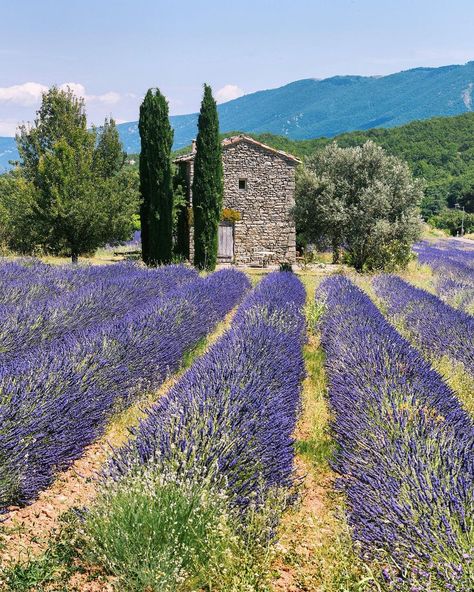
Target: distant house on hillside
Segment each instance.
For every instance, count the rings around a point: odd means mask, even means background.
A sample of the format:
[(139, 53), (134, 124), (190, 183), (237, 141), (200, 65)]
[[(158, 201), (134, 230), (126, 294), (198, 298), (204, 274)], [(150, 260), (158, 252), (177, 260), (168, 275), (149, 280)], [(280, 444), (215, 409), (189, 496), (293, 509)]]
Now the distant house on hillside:
[[(227, 218), (222, 220), (219, 227), (218, 259), (222, 262), (249, 263), (267, 260), (278, 262), (285, 261), (294, 262), (296, 257), (295, 226), (290, 212), (294, 204), (295, 182), (295, 169), (300, 161), (287, 153), (274, 149), (247, 136), (240, 135), (223, 139), (224, 196), (223, 207)], [(183, 172), (187, 180), (187, 194), (188, 206), (192, 205), (192, 183), (195, 152), (193, 143), (193, 152), (175, 159), (175, 164), (184, 168)], [(190, 229), (190, 258), (193, 259), (192, 225)]]

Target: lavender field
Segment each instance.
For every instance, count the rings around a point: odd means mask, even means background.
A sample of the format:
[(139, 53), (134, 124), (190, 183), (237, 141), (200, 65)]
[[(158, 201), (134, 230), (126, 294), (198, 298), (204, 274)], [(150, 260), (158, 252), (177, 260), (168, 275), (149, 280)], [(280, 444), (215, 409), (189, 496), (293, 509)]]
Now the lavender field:
[[(11, 280), (12, 265), (6, 264), (0, 271), (4, 273), (3, 289), (4, 297), (0, 363), (2, 401), (0, 408), (0, 509), (28, 502), (50, 483), (57, 471), (65, 468), (101, 433), (108, 418), (148, 389), (157, 388), (170, 372), (176, 370), (182, 358), (239, 300), (248, 288), (248, 281), (243, 274), (229, 270), (201, 279), (195, 272), (180, 266), (147, 270), (128, 265), (96, 269), (48, 269), (49, 276), (43, 285), (36, 282), (39, 265), (20, 265), (23, 285), (29, 302), (27, 306), (9, 302), (19, 300), (17, 280)], [(56, 290), (62, 285), (66, 286), (65, 294), (57, 295)]]
[[(0, 261), (0, 582), (6, 590), (87, 590), (92, 577), (100, 590), (161, 591), (339, 591), (464, 592), (474, 589), (474, 391), (474, 318), (470, 312), (474, 249), (457, 241), (417, 244), (416, 274), (328, 274), (324, 270), (249, 274), (230, 268), (204, 275), (180, 264), (148, 269), (132, 262), (100, 266), (55, 266), (28, 259)], [(94, 493), (84, 497), (68, 485), (69, 476), (99, 443), (108, 449), (93, 473), (76, 479)], [(103, 436), (135, 409), (118, 445)], [(58, 481), (72, 499), (54, 515)], [(464, 380), (462, 389), (443, 370), (451, 365)]]
[(415, 250), (418, 256), (419, 262), (430, 267), (433, 273), (436, 292), (441, 299), (455, 307), (474, 314), (474, 247), (465, 242), (450, 240), (445, 240), (434, 243), (423, 242), (415, 246)]
[(326, 354), (330, 403), (334, 411), (334, 434), (339, 445), (333, 466), (340, 476), (339, 485), (347, 495), (348, 515), (355, 540), (362, 544), (367, 556), (385, 565), (382, 571), (386, 588), (390, 590), (468, 590), (474, 580), (472, 565), (474, 479), (474, 424), (443, 380), (408, 342), (399, 335), (365, 294), (347, 279), (340, 277), (323, 281), (316, 296), (325, 300), (327, 309), (322, 322), (322, 341)]

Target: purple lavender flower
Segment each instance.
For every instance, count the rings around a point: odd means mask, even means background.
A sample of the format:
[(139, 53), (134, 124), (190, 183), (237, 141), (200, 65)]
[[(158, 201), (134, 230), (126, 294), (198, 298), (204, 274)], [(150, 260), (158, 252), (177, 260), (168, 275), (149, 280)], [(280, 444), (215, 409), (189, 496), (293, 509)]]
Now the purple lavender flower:
[(434, 355), (439, 357), (446, 355), (459, 362), (463, 363), (467, 371), (474, 375), (474, 317), (462, 311), (454, 309), (435, 296), (406, 282), (397, 276), (391, 275), (379, 275), (372, 281), (377, 294), (387, 305), (389, 314), (401, 319), (404, 327), (413, 337), (418, 346), (429, 356)]
[[(339, 485), (347, 494), (348, 518), (355, 538), (372, 556), (382, 560), (393, 559), (402, 583), (394, 589), (403, 590), (426, 580), (426, 573), (432, 573), (442, 587), (452, 583), (458, 592), (470, 589), (473, 573), (467, 569), (470, 564), (464, 557), (472, 545), (474, 505), (474, 424), (450, 389), (412, 346), (395, 331), (365, 294), (343, 276), (326, 279), (317, 291), (317, 298), (326, 300), (326, 311), (322, 319), (322, 342), (326, 355), (330, 402), (334, 414), (333, 431), (338, 444), (334, 467), (340, 475)], [(446, 557), (450, 559), (450, 564), (467, 568), (462, 573), (445, 570)]]
[[(170, 271), (175, 288), (169, 287), (163, 297), (158, 288), (150, 290), (147, 299), (137, 295), (136, 308), (130, 301), (128, 313), (123, 309), (119, 318), (98, 314), (85, 329), (77, 329), (30, 348), (0, 364), (0, 507), (28, 502), (50, 484), (56, 472), (65, 468), (81, 455), (85, 447), (101, 434), (111, 414), (123, 408), (144, 391), (157, 388), (169, 374), (178, 368), (184, 355), (203, 337), (238, 303), (249, 286), (249, 281), (243, 273), (232, 270), (223, 270), (207, 277), (180, 283), (177, 276), (189, 277), (184, 267)], [(169, 277), (163, 268), (162, 280)], [(101, 300), (96, 300), (96, 306), (101, 307)]]
[(227, 491), (233, 503), (244, 511), (252, 503), (260, 503), (270, 488), (291, 486), (293, 470), (293, 435), (300, 403), (300, 387), (304, 372), (302, 349), (305, 332), (305, 324), (301, 309), (305, 296), (304, 288), (294, 274), (277, 272), (266, 277), (241, 305), (230, 329), (179, 381), (166, 396), (153, 407), (136, 432), (137, 437), (115, 455), (108, 469), (108, 475), (118, 480), (138, 466), (156, 467), (159, 472), (170, 468), (186, 476), (206, 476)]
[(447, 303), (466, 311), (474, 305), (474, 246), (454, 240), (444, 240), (434, 244), (426, 241), (416, 244), (415, 249), (420, 263), (428, 265), (434, 273), (434, 283), (438, 296)]

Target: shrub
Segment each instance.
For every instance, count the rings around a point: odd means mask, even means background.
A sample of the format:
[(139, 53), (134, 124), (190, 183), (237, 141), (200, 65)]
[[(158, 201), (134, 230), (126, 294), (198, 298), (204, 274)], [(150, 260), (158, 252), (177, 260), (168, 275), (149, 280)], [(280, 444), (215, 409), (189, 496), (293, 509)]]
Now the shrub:
[(341, 249), (345, 251), (347, 262), (359, 271), (386, 268), (403, 267), (409, 259), (413, 242), (418, 239), (421, 231), (421, 222), (418, 207), (422, 197), (422, 184), (414, 179), (406, 163), (388, 154), (372, 142), (368, 142), (361, 147), (340, 149), (335, 143), (329, 146), (306, 161), (304, 168), (298, 172), (297, 179), (296, 205), (294, 211), (298, 235), (304, 240), (322, 247), (332, 246), (334, 262), (338, 262)]
[(464, 226), (464, 233), (467, 234), (474, 232), (474, 213), (469, 213), (463, 212), (458, 209), (444, 209), (443, 211), (429, 219), (428, 223), (437, 228), (446, 230), (453, 236), (460, 235), (462, 231), (462, 226)]
[(221, 221), (232, 222), (236, 222), (241, 220), (241, 213), (238, 211), (231, 208), (224, 208), (221, 213)]

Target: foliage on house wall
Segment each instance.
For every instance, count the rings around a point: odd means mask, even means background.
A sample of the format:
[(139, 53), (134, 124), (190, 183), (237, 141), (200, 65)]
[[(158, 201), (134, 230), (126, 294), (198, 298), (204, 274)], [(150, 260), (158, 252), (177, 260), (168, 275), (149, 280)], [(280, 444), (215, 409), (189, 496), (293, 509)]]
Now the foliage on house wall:
[(243, 218), (242, 217), (240, 212), (234, 209), (230, 208), (224, 208), (221, 213), (221, 221), (230, 222), (234, 223), (235, 222), (239, 221)]

